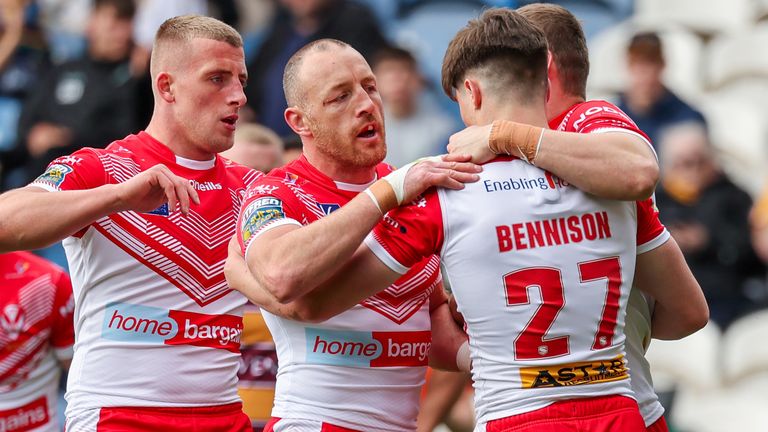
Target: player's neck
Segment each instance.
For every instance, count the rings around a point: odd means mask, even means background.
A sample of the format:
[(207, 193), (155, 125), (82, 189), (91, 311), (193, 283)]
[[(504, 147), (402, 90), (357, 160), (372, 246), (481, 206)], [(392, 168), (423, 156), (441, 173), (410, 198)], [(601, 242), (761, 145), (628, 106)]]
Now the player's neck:
[(175, 155), (189, 160), (204, 161), (210, 160), (214, 158), (215, 154), (203, 151), (196, 146), (192, 145), (185, 139), (186, 135), (182, 133), (173, 127), (177, 123), (160, 121), (154, 116), (145, 130), (148, 134), (171, 150)]
[(549, 120), (556, 118), (575, 105), (586, 101), (583, 97), (563, 92), (562, 89), (557, 89), (552, 85), (550, 92), (550, 96), (546, 106), (547, 118)]
[(539, 105), (533, 106), (525, 106), (513, 104), (508, 105), (495, 107), (484, 112), (478, 119), (480, 124), (488, 124), (496, 120), (506, 120), (542, 127), (548, 127), (546, 113), (543, 106)]
[(352, 184), (365, 184), (371, 182), (376, 177), (376, 166), (366, 167), (353, 167), (347, 164), (340, 162), (338, 159), (326, 157), (318, 152), (307, 151), (306, 146), (304, 155), (310, 164), (322, 173), (336, 182)]

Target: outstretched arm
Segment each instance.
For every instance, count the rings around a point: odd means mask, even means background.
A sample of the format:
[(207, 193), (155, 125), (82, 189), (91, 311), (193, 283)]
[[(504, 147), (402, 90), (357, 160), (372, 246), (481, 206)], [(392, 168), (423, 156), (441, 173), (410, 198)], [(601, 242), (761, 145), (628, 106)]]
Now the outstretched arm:
[(603, 198), (623, 200), (638, 200), (650, 197), (658, 180), (659, 167), (652, 149), (639, 135), (614, 129), (610, 132), (592, 133), (560, 132), (507, 121), (497, 121), (489, 125), (468, 127), (450, 137), (448, 151), (471, 155), (474, 162), (480, 163), (490, 160), (497, 154), (508, 154), (525, 159), (539, 167), (554, 174), (584, 191)]
[(398, 170), (371, 186), (366, 193), (361, 193), (340, 209), (316, 222), (303, 226), (288, 224), (272, 227), (253, 238), (248, 246), (246, 258), (249, 270), (260, 284), (279, 302), (287, 303), (306, 294), (320, 284), (328, 280), (345, 261), (350, 258), (366, 236), (381, 219), (384, 213), (398, 205), (409, 202), (422, 192), (432, 186), (440, 186), (456, 189), (462, 188), (464, 182), (477, 181), (480, 168), (474, 164), (461, 162), (442, 162), (428, 161)]
[[(66, 238), (101, 217), (124, 210), (150, 211), (167, 202), (173, 209), (179, 204), (184, 215), (188, 212), (191, 202), (200, 203), (197, 194), (188, 181), (175, 175), (165, 166), (157, 165), (123, 183), (104, 185), (93, 189), (51, 192), (36, 186), (30, 186), (10, 191), (0, 195), (0, 252), (41, 248)], [(45, 223), (30, 223), (36, 221)]]
[(667, 340), (678, 339), (688, 336), (705, 326), (709, 317), (709, 310), (701, 288), (689, 269), (680, 249), (674, 239), (670, 237), (662, 246), (645, 253), (638, 255), (634, 282), (636, 287), (656, 300), (652, 318), (652, 334), (654, 338)]

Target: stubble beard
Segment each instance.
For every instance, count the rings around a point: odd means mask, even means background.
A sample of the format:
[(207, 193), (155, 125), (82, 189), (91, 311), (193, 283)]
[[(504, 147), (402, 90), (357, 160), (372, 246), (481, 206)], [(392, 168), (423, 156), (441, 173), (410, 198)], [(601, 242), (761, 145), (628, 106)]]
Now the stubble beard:
[(355, 140), (355, 136), (345, 136), (332, 128), (327, 126), (314, 123), (312, 128), (315, 139), (315, 145), (318, 151), (334, 160), (342, 163), (345, 167), (354, 168), (369, 168), (374, 167), (383, 161), (386, 155), (386, 146), (384, 132), (380, 131), (382, 138), (382, 144), (374, 148), (369, 148), (364, 151), (357, 151), (354, 144)]

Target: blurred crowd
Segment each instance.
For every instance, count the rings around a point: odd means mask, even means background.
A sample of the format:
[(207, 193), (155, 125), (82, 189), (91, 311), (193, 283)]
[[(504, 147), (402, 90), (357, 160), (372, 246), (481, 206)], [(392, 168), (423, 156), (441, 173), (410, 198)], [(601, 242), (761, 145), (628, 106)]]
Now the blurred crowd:
[[(0, 191), (25, 185), (45, 170), (49, 161), (83, 147), (104, 147), (112, 141), (145, 128), (153, 108), (148, 68), (155, 29), (168, 17), (191, 13), (215, 16), (239, 29), (244, 37), (249, 76), (247, 109), (238, 123), (235, 146), (223, 155), (266, 173), (300, 156), (301, 145), (284, 121), (283, 69), (290, 56), (309, 41), (332, 37), (349, 43), (366, 57), (376, 75), (384, 103), (388, 147), (387, 162), (399, 166), (420, 157), (444, 152), (448, 136), (462, 128), (455, 106), (439, 90), (440, 62), (451, 36), (484, 6), (521, 6), (527, 1), (381, 0), (0, 0)], [(765, 120), (768, 82), (768, 58), (761, 43), (768, 41), (768, 3), (755, 0), (723, 1), (602, 0), (556, 1), (582, 18), (591, 48), (592, 69), (588, 98), (607, 98), (617, 103), (650, 137), (658, 156), (662, 173), (656, 196), (662, 219), (680, 246), (708, 298), (712, 321), (724, 332), (733, 322), (768, 305), (766, 269), (768, 262), (768, 124)], [(461, 407), (471, 403), (464, 396), (452, 417), (455, 430), (471, 427), (471, 419)], [(254, 380), (275, 368), (257, 355), (260, 373), (250, 372)], [(63, 255), (55, 248), (42, 253), (65, 267)], [(464, 378), (448, 385), (463, 387)]]

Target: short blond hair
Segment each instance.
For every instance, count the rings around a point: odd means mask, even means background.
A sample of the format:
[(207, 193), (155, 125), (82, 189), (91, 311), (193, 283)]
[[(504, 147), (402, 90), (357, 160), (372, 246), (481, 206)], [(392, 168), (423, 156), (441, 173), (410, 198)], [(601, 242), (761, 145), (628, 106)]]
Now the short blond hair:
[(211, 17), (196, 15), (185, 15), (170, 18), (161, 24), (156, 34), (151, 55), (150, 67), (157, 64), (157, 58), (167, 49), (179, 50), (178, 42), (189, 42), (195, 38), (201, 38), (224, 42), (236, 48), (243, 47), (243, 41), (241, 36), (234, 28), (223, 22)]

